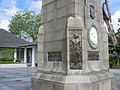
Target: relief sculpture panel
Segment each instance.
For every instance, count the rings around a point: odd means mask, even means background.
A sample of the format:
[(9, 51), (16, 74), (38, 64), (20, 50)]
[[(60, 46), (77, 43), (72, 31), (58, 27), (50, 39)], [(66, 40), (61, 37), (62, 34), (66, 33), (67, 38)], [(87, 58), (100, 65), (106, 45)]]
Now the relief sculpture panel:
[(69, 36), (70, 39), (69, 40), (70, 54), (70, 69), (76, 69), (78, 70), (82, 69), (82, 31), (80, 30), (70, 30), (69, 33), (70, 38)]
[(62, 61), (62, 52), (58, 52), (60, 51), (56, 52), (48, 52), (48, 61)]
[(97, 51), (88, 51), (88, 61), (98, 61), (99, 59), (99, 52)]

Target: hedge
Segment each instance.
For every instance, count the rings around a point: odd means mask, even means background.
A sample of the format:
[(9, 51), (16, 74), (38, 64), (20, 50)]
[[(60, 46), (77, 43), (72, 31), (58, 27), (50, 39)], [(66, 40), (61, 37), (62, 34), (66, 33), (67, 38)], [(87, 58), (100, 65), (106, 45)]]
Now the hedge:
[(0, 58), (0, 64), (13, 64), (20, 63), (19, 59), (18, 61), (17, 59), (15, 63), (14, 60), (15, 59), (7, 58)]

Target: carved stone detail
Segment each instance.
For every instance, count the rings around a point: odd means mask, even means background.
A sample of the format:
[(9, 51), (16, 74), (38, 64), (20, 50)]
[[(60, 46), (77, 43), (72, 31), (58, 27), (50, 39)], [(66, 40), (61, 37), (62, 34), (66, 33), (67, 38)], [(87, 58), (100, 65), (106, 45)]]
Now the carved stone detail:
[(48, 61), (62, 61), (62, 52), (58, 52), (60, 51), (56, 52), (48, 52)]
[(96, 15), (95, 5), (94, 7), (94, 5), (90, 5), (89, 7), (90, 15), (91, 19), (95, 19)]
[(81, 40), (82, 36), (82, 31), (80, 30), (70, 30), (69, 33), (70, 38), (69, 41), (70, 45), (69, 43), (70, 51), (70, 69), (82, 69), (82, 38)]
[(97, 51), (88, 51), (88, 60), (91, 61), (98, 61), (99, 59), (99, 52)]

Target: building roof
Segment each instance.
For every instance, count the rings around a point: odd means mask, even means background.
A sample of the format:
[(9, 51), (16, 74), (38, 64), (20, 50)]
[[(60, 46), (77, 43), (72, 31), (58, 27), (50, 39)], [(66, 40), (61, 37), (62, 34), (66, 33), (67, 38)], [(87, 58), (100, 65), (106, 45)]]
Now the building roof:
[(33, 46), (37, 46), (37, 41), (32, 41), (34, 42), (30, 42), (25, 44), (20, 45), (20, 47), (24, 47)]
[(0, 48), (17, 48), (22, 45), (25, 44), (30, 43), (26, 41), (24, 40), (19, 38), (13, 34), (12, 34), (7, 31), (3, 29), (0, 29)]

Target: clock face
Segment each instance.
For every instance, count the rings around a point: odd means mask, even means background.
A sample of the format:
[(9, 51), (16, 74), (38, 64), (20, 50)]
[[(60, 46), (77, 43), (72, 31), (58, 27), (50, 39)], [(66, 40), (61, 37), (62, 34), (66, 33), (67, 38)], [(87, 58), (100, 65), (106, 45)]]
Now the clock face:
[(96, 49), (98, 44), (98, 36), (96, 28), (93, 26), (92, 26), (89, 33), (89, 42), (90, 46), (94, 49)]

